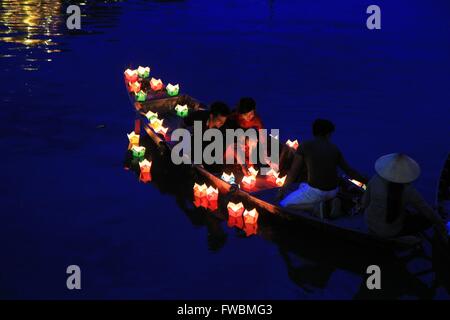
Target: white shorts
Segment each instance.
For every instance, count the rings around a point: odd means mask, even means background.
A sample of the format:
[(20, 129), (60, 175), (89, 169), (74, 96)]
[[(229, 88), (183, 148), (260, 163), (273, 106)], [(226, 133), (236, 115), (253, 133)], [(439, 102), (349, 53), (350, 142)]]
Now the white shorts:
[(319, 189), (314, 188), (310, 186), (306, 183), (301, 183), (296, 191), (292, 192), (281, 201), (280, 204), (283, 208), (291, 205), (308, 204), (314, 204), (322, 201), (326, 201), (335, 198), (338, 192), (338, 188), (328, 191), (323, 191)]

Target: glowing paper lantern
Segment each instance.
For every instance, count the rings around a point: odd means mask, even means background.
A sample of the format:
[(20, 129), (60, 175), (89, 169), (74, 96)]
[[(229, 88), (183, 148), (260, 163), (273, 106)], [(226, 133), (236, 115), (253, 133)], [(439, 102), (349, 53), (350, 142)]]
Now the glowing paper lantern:
[(206, 184), (200, 185), (196, 183), (195, 183), (193, 188), (194, 194), (194, 204), (196, 207), (200, 207), (201, 206), (205, 208), (209, 207), (208, 206), (207, 192), (207, 188)]
[(130, 149), (134, 146), (139, 146), (139, 143), (140, 135), (134, 133), (136, 132), (133, 131), (129, 134), (127, 134), (129, 140), (129, 144), (128, 149)]
[(163, 87), (163, 83), (161, 79), (159, 79), (151, 78), (150, 83), (151, 89), (154, 91), (158, 91), (162, 89)]
[(272, 169), (271, 169), (267, 172), (266, 176), (268, 181), (272, 182), (272, 183), (276, 184), (276, 181), (279, 175), (279, 173)]
[(138, 74), (136, 70), (127, 69), (124, 73), (125, 79), (129, 82), (136, 82), (138, 79)]
[(151, 181), (151, 170), (152, 162), (151, 162), (146, 159), (142, 160), (144, 161), (139, 162), (140, 169), (140, 173), (139, 180), (143, 182), (147, 182)]
[(154, 119), (158, 119), (158, 113), (155, 113), (151, 111), (150, 111), (145, 114), (145, 115), (148, 120), (151, 121)]
[(293, 150), (297, 150), (297, 149), (299, 145), (298, 140), (290, 141), (292, 140), (287, 140), (286, 145), (290, 146), (288, 147), (295, 149)]
[(247, 210), (245, 210), (243, 214), (245, 224), (256, 224), (258, 219), (259, 214), (258, 213), (256, 209), (253, 209), (249, 211)]
[(257, 234), (258, 226), (257, 224), (245, 224), (243, 228), (244, 231), (247, 237), (252, 236), (250, 235), (255, 235)]
[(143, 158), (145, 155), (145, 147), (141, 146), (133, 146), (131, 149), (132, 153), (134, 158)]
[(249, 191), (255, 187), (256, 181), (256, 180), (254, 176), (244, 176), (241, 182), (241, 187), (246, 190)]
[(181, 105), (177, 104), (175, 108), (177, 115), (184, 118), (185, 117), (188, 115), (188, 106), (186, 105)]
[(235, 177), (233, 173), (232, 172), (229, 176), (228, 174), (224, 172), (221, 177), (222, 180), (230, 184), (235, 184)]
[(149, 77), (150, 72), (150, 68), (149, 67), (145, 67), (139, 66), (137, 70), (138, 76), (142, 78), (145, 78)]
[(209, 210), (214, 211), (218, 209), (218, 189), (211, 186), (207, 188), (206, 193), (208, 201), (208, 205), (207, 206)]
[(143, 91), (142, 90), (140, 91), (136, 93), (135, 92), (135, 97), (136, 101), (141, 102), (145, 102), (147, 97), (147, 94)]
[(167, 93), (170, 96), (174, 96), (178, 95), (179, 91), (179, 84), (173, 85), (169, 83), (166, 87)]
[(242, 215), (245, 209), (242, 203), (242, 202), (237, 203), (229, 202), (227, 206), (229, 216), (234, 217), (242, 217)]
[(276, 184), (278, 187), (282, 187), (284, 184), (287, 176), (285, 174), (285, 176), (281, 178), (277, 177), (276, 180)]
[(229, 215), (228, 218), (227, 223), (228, 227), (233, 228), (231, 227), (236, 227), (240, 229), (242, 229), (244, 226), (244, 224), (242, 216), (240, 217), (234, 217)]
[(349, 181), (359, 187), (364, 189), (365, 191), (366, 189), (367, 188), (365, 184), (356, 180), (352, 179), (348, 179)]
[(157, 133), (161, 134), (166, 135), (169, 128), (161, 126), (160, 126), (156, 129), (154, 129), (156, 133)]
[(254, 169), (253, 167), (250, 167), (248, 170), (250, 174), (251, 175), (256, 178), (257, 175), (259, 171)]
[(135, 93), (139, 92), (141, 89), (141, 83), (140, 83), (137, 81), (133, 82), (130, 82), (128, 83), (130, 92), (134, 92)]

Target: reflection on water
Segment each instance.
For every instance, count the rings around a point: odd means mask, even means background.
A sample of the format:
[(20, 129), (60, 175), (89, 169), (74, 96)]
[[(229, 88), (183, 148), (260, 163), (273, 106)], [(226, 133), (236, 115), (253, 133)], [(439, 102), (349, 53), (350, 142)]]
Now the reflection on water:
[[(1, 26), (0, 41), (4, 43), (15, 44), (7, 47), (9, 51), (18, 50), (26, 50), (26, 60), (28, 63), (24, 66), (23, 70), (37, 70), (33, 63), (38, 60), (45, 61), (51, 61), (49, 57), (39, 58), (33, 54), (33, 49), (37, 49), (42, 52), (48, 54), (60, 51), (56, 38), (62, 34), (58, 30), (62, 24), (61, 9), (61, 1), (43, 0), (5, 0), (1, 2), (0, 13), (0, 22)], [(2, 58), (15, 57), (14, 53), (2, 54)]]

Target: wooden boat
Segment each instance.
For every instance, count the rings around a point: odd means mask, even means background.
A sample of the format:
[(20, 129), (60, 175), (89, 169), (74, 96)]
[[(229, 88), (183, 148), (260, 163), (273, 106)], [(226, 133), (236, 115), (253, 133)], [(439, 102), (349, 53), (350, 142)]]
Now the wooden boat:
[[(210, 184), (218, 189), (222, 197), (232, 197), (258, 208), (259, 211), (273, 218), (288, 219), (290, 223), (298, 223), (307, 224), (322, 231), (333, 234), (339, 237), (354, 241), (360, 244), (369, 245), (386, 248), (409, 248), (420, 245), (421, 239), (413, 236), (408, 236), (389, 239), (381, 238), (370, 232), (367, 228), (362, 214), (349, 215), (333, 220), (325, 218), (321, 219), (308, 212), (292, 212), (278, 206), (275, 197), (278, 189), (274, 185), (265, 183), (265, 177), (258, 177), (255, 192), (247, 192), (234, 185), (229, 184), (200, 165), (191, 165), (193, 169)], [(186, 95), (168, 96), (164, 89), (154, 91), (150, 88), (149, 81), (145, 79), (140, 79), (142, 89), (148, 93), (145, 101), (137, 102), (134, 93), (129, 90), (129, 82), (125, 81), (128, 92), (136, 113), (135, 132), (139, 133), (145, 131), (152, 140), (158, 145), (162, 152), (170, 152), (174, 144), (169, 138), (172, 131), (183, 126), (184, 120), (176, 114), (175, 109), (176, 105), (187, 105), (190, 113), (207, 108), (196, 100)], [(343, 196), (347, 202), (355, 201), (363, 195), (363, 190), (345, 179), (342, 182)], [(163, 120), (164, 126), (168, 128), (166, 134), (155, 132), (146, 116), (150, 112), (158, 113), (158, 117)], [(283, 148), (289, 148), (283, 144)]]

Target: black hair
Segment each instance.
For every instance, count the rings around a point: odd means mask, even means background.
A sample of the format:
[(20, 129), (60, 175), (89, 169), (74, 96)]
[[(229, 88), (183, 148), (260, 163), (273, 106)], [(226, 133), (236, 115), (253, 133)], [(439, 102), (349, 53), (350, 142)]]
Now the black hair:
[(230, 110), (228, 106), (225, 103), (221, 102), (215, 102), (211, 105), (210, 110), (210, 114), (214, 116), (212, 117), (216, 117), (220, 115), (223, 116), (227, 116), (230, 114)]
[(242, 98), (241, 98), (238, 105), (237, 110), (239, 114), (244, 114), (252, 111), (256, 109), (256, 103), (254, 99), (250, 97), (244, 97)]
[(386, 209), (387, 213), (386, 218), (386, 222), (389, 224), (394, 222), (399, 216), (401, 212), (402, 208), (402, 196), (404, 188), (404, 184), (398, 183), (389, 182), (387, 188)]
[(323, 119), (316, 119), (313, 124), (312, 128), (314, 137), (315, 136), (319, 136), (323, 137), (334, 132), (335, 131), (335, 127), (333, 123), (331, 121)]

